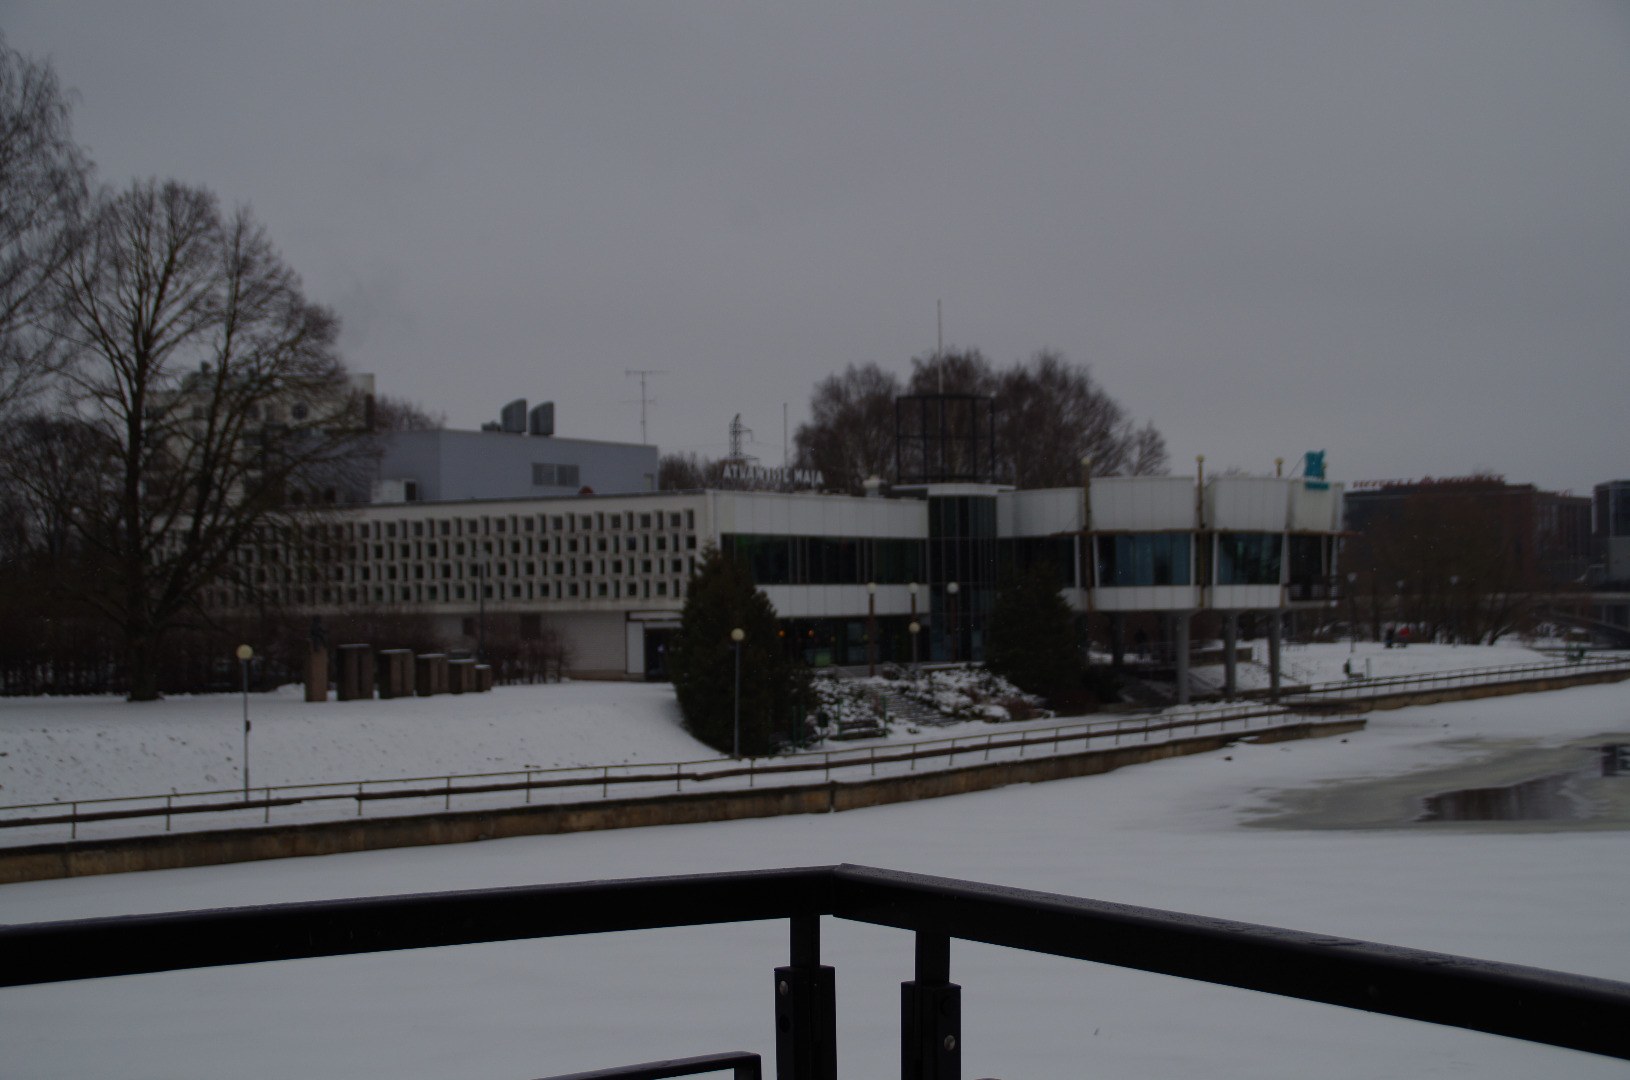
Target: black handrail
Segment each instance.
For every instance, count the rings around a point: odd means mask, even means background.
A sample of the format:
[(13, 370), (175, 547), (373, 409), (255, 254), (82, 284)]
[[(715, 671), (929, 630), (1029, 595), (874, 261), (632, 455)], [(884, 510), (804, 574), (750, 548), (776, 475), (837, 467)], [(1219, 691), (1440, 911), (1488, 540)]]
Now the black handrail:
[(761, 1080), (761, 1055), (740, 1051), (733, 1051), (680, 1059), (671, 1059), (593, 1071), (557, 1075), (546, 1080), (665, 1080), (669, 1078), (730, 1069), (734, 1074), (734, 1080)]
[(902, 1040), (910, 1077), (954, 1078), (960, 1033), (957, 987), (949, 982), (949, 939), (958, 938), (1160, 973), (1630, 1059), (1630, 984), (1583, 976), (1290, 930), (1027, 890), (848, 865), (843, 865), (301, 903), (0, 927), (0, 985), (19, 985), (220, 965), (612, 931), (783, 918), (792, 920), (792, 966), (777, 970), (778, 1074), (786, 1080), (829, 1080), (833, 1073), (832, 969), (818, 965), (819, 919), (821, 914), (916, 931), (918, 980), (908, 984)]

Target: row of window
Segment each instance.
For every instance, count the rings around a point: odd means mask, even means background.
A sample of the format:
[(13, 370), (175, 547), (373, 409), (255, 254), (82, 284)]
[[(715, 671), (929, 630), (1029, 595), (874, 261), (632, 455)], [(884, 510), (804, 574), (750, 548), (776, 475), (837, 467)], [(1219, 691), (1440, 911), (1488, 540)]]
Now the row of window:
[[(1187, 533), (1129, 533), (1098, 536), (1096, 542), (1098, 585), (1110, 587), (1185, 586), (1191, 584), (1194, 571), (1191, 557), (1192, 535)], [(1280, 533), (1224, 532), (1215, 535), (1216, 551), (1215, 585), (1277, 585), (1282, 582), (1286, 537)], [(1327, 537), (1296, 535), (1289, 537), (1290, 583), (1321, 581), (1330, 571), (1330, 549)]]
[[(663, 599), (683, 597), (683, 578), (660, 580), (618, 580), (490, 583), (480, 587), (484, 599), (496, 601), (509, 600)], [(478, 599), (477, 583), (433, 583), (423, 584), (394, 584), (335, 587), (287, 587), (274, 591), (284, 604), (331, 603), (468, 603)], [(250, 604), (252, 598), (243, 591), (216, 590), (210, 597), (219, 606)]]
[(919, 540), (727, 534), (721, 537), (721, 548), (747, 561), (754, 580), (758, 585), (901, 584), (924, 580), (923, 543)]
[(468, 518), (359, 522), (327, 525), (314, 523), (306, 528), (307, 539), (315, 541), (385, 540), (402, 538), (490, 536), (494, 534), (615, 532), (660, 529), (695, 531), (695, 509), (627, 513), (492, 515)]

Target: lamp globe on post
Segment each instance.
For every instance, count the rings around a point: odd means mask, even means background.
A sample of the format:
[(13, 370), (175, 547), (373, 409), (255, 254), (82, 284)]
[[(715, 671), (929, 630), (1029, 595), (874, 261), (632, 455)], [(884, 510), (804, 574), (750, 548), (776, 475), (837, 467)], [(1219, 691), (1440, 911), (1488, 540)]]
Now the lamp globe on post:
[(733, 757), (740, 759), (740, 692), (741, 670), (741, 644), (745, 637), (745, 631), (739, 627), (732, 630), (730, 635), (735, 655), (735, 693), (733, 727)]
[(243, 726), (244, 747), (243, 752), (244, 799), (248, 801), (250, 782), (249, 753), (250, 720), (249, 718), (247, 692), (248, 688), (248, 665), (254, 654), (252, 647), (247, 644), (242, 644), (236, 650), (235, 654), (240, 663), (242, 678)]
[(957, 598), (960, 588), (958, 582), (952, 581), (947, 584), (946, 589), (949, 599), (949, 614), (950, 660), (953, 664), (959, 661), (957, 611)]
[(913, 581), (907, 585), (910, 601), (910, 629), (912, 645), (912, 659), (913, 671), (918, 666), (918, 640), (916, 635), (920, 632), (921, 627), (917, 620), (917, 583)]

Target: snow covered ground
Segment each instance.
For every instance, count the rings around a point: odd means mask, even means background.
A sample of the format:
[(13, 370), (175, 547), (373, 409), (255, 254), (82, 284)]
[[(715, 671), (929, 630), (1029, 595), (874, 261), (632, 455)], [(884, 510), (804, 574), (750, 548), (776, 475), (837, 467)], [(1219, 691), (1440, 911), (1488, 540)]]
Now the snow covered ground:
[[(683, 730), (671, 686), (663, 683), (570, 683), (500, 687), (484, 695), (307, 704), (296, 686), (249, 696), (251, 779), (256, 786), (332, 783), (535, 769), (718, 759), (717, 754)], [(175, 697), (153, 703), (129, 703), (119, 698), (0, 698), (0, 805), (231, 789), (242, 784), (242, 702), (238, 694)], [(1428, 645), (1397, 651), (1360, 643), (1357, 661), (1369, 660), (1375, 676), (1550, 661), (1556, 658), (1516, 645), (1472, 648)], [(1348, 645), (1310, 645), (1286, 651), (1286, 672), (1300, 683), (1340, 680)], [(975, 723), (915, 732), (897, 725), (886, 743), (990, 731), (992, 725)]]
[[(1630, 938), (1623, 926), (1630, 871), (1624, 829), (1524, 823), (1394, 823), (1361, 829), (1283, 827), (1300, 793), (1459, 766), (1467, 776), (1517, 743), (1544, 749), (1630, 740), (1630, 683), (1373, 714), (1367, 730), (1340, 738), (1232, 748), (1091, 777), (841, 814), (548, 837), (0, 887), (0, 921), (15, 922), (415, 891), (849, 861), (1194, 912), (1630, 980)], [(770, 969), (785, 962), (785, 924), (749, 924), (271, 964), (0, 991), (0, 1040), (6, 1077), (401, 1076), (524, 1077), (734, 1048), (773, 1054)], [(1486, 1036), (960, 942), (952, 947), (953, 978), (964, 986), (964, 1075), (1018, 1078), (1094, 1075), (1154, 1077), (1622, 1077), (1625, 1063)], [(841, 1075), (888, 1076), (897, 1070), (898, 983), (911, 977), (912, 938), (902, 932), (825, 920), (822, 958), (837, 968)], [(475, 757), (498, 756), (498, 736), (477, 732)], [(586, 699), (615, 698), (625, 688), (586, 687)], [(533, 753), (545, 744), (504, 745), (503, 753)], [(77, 751), (92, 776), (98, 755)]]

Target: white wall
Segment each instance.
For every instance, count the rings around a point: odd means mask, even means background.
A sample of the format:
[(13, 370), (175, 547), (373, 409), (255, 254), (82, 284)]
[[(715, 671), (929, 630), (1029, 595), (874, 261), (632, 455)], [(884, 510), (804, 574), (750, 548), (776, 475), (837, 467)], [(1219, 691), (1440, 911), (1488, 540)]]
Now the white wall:
[(709, 495), (714, 511), (715, 536), (728, 533), (800, 536), (835, 536), (857, 538), (921, 538), (927, 533), (927, 505), (922, 501), (823, 495), (738, 492), (716, 492)]
[(1289, 491), (1292, 485), (1300, 486), (1300, 482), (1270, 477), (1224, 477), (1209, 481), (1206, 488), (1207, 524), (1210, 528), (1229, 531), (1282, 532), (1287, 527)]
[(1322, 490), (1310, 487), (1304, 482), (1297, 482), (1292, 486), (1290, 496), (1290, 528), (1294, 531), (1339, 531), (1342, 526), (1341, 518), (1343, 485), (1331, 484)]
[(1083, 491), (1077, 488), (1003, 492), (997, 495), (997, 513), (998, 535), (1004, 537), (1040, 537), (1079, 531), (1082, 527)]
[(1127, 477), (1094, 479), (1091, 486), (1091, 528), (1100, 531), (1153, 531), (1196, 528), (1196, 483), (1192, 477)]

